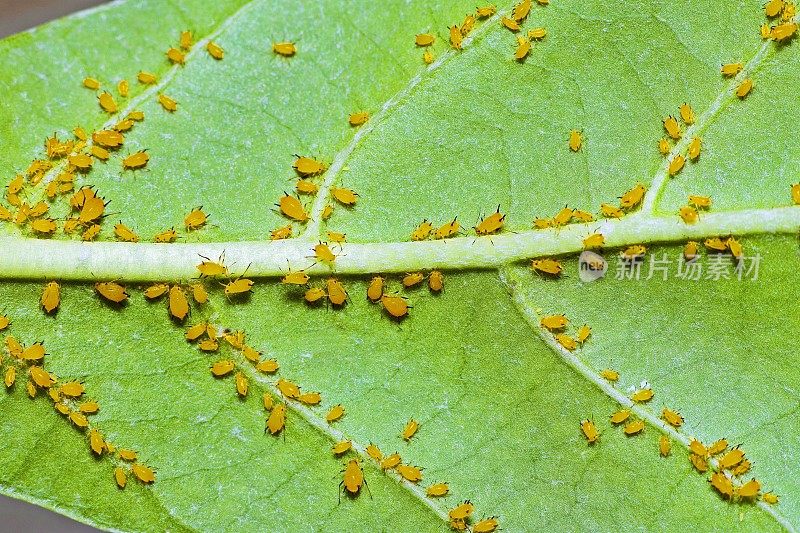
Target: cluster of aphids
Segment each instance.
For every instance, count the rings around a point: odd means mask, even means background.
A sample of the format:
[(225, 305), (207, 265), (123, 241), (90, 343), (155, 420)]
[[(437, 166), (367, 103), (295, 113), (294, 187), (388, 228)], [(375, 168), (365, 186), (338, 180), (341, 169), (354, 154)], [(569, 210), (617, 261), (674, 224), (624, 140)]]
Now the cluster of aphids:
[[(44, 361), (47, 353), (43, 343), (39, 342), (26, 346), (11, 335), (6, 335), (4, 341), (4, 353), (0, 351), (0, 365), (6, 390), (11, 391), (15, 386), (21, 373), (27, 376), (25, 388), (31, 400), (36, 398), (41, 390), (46, 392), (45, 396), (52, 402), (56, 411), (63, 416), (78, 430), (86, 434), (90, 450), (97, 458), (108, 457), (115, 466), (113, 474), (119, 488), (125, 488), (130, 472), (141, 482), (147, 484), (155, 482), (155, 472), (149, 467), (137, 460), (137, 454), (134, 450), (117, 447), (105, 439), (101, 432), (92, 426), (89, 417), (99, 412), (100, 406), (96, 401), (84, 398), (85, 386), (79, 381), (59, 381), (58, 377), (44, 368)], [(0, 331), (6, 330), (11, 324), (11, 320), (3, 313), (0, 317)]]
[[(519, 62), (523, 62), (531, 52), (532, 44), (545, 38), (547, 34), (547, 30), (542, 27), (536, 27), (531, 29), (527, 32), (527, 36), (521, 35), (516, 35), (516, 48), (514, 54), (514, 59)], [(514, 6), (509, 16), (503, 16), (501, 19), (501, 25), (510, 31), (516, 33), (522, 30), (522, 26), (528, 17), (532, 8), (532, 0), (524, 0)], [(537, 0), (538, 4), (544, 6), (548, 5), (550, 0)]]
[[(777, 504), (778, 496), (772, 492), (760, 493), (761, 483), (754, 478), (746, 482), (741, 478), (750, 471), (752, 465), (739, 446), (730, 448), (727, 439), (720, 439), (708, 446), (693, 438), (689, 443), (689, 461), (697, 472), (703, 474), (711, 470), (711, 474), (708, 480), (721, 496), (729, 501), (753, 501), (759, 498), (770, 504)], [(629, 437), (641, 434), (645, 427), (644, 420), (632, 416), (631, 409), (624, 408), (611, 414), (608, 421), (614, 426), (621, 426), (624, 434)], [(580, 422), (580, 430), (590, 446), (596, 444), (600, 438), (600, 433), (593, 420), (585, 419)], [(684, 417), (676, 410), (664, 406), (660, 417), (670, 426), (678, 431), (684, 423)], [(645, 404), (653, 399), (654, 393), (650, 385), (644, 385), (630, 394), (631, 401), (637, 404)], [(667, 457), (671, 454), (672, 444), (667, 434), (661, 434), (658, 445), (659, 453), (662, 457)], [(614, 384), (619, 380), (619, 373), (615, 370), (606, 368), (599, 373), (602, 378)]]

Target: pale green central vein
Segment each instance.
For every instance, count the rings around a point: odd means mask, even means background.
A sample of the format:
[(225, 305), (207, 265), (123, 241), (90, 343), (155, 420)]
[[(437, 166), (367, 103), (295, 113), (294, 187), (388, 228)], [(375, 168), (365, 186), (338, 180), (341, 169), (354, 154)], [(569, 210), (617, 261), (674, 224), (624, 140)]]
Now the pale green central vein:
[[(552, 335), (545, 334), (539, 324), (539, 318), (517, 287), (520, 282), (509, 269), (500, 269), (499, 274), (500, 280), (506, 288), (513, 302), (529, 325), (549, 348), (553, 350), (563, 361), (585, 378), (591, 382), (605, 394), (621, 406), (631, 411), (657, 429), (683, 445), (688, 451), (691, 438), (664, 422), (648, 409), (634, 402), (610, 383), (602, 378), (591, 368), (574, 354), (561, 346)], [(766, 512), (774, 519), (787, 531), (792, 533), (796, 531), (792, 523), (773, 507), (760, 499), (756, 504), (761, 510)], [(716, 459), (712, 458), (708, 460), (714, 468), (719, 468)]]
[(247, 277), (275, 277), (284, 275), (289, 267), (294, 270), (306, 269), (309, 274), (366, 274), (378, 272), (403, 272), (431, 269), (455, 270), (496, 268), (507, 264), (537, 257), (572, 254), (583, 250), (582, 240), (589, 234), (598, 231), (605, 236), (606, 248), (619, 248), (633, 244), (659, 242), (682, 242), (714, 236), (772, 233), (792, 234), (800, 231), (800, 206), (704, 214), (698, 224), (685, 225), (679, 217), (659, 217), (637, 213), (615, 220), (569, 225), (565, 227), (481, 237), (464, 237), (435, 241), (344, 244), (333, 266), (313, 263), (311, 243), (300, 240), (185, 244), (126, 243), (120, 242), (85, 242), (37, 239), (0, 238), (0, 279), (35, 279), (86, 280), (117, 279), (135, 282), (166, 280), (177, 281), (197, 277), (196, 265), (201, 261), (200, 256), (216, 258), (224, 252), (227, 264), (233, 272), (240, 274), (247, 270)]

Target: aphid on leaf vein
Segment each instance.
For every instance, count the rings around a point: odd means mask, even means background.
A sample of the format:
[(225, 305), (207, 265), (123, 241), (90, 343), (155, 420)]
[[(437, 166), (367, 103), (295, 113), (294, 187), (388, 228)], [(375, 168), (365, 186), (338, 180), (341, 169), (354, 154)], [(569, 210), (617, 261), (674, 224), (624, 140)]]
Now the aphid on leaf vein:
[(632, 436), (640, 434), (644, 428), (644, 421), (640, 419), (636, 420), (630, 422), (626, 424), (623, 430), (627, 436)]
[(620, 198), (620, 208), (627, 209), (631, 209), (640, 204), (646, 191), (646, 187), (642, 183), (637, 183), (634, 187), (624, 193)]
[(463, 35), (458, 25), (454, 25), (449, 28), (450, 38), (450, 44), (453, 49), (460, 50), (462, 49), (463, 39)]
[(669, 424), (674, 427), (679, 428), (683, 423), (685, 419), (681, 416), (679, 412), (665, 407), (663, 408), (661, 417)]
[(694, 161), (698, 159), (701, 151), (702, 142), (700, 138), (696, 137), (693, 137), (688, 147), (688, 152), (687, 154), (690, 160)]
[[(427, 239), (430, 235), (433, 229), (432, 223), (424, 219), (414, 230), (411, 235), (411, 241), (419, 241)], [(796, 203), (800, 204), (800, 183), (797, 183), (797, 199)], [(793, 197), (794, 195), (794, 189), (793, 191)]]
[(670, 176), (674, 176), (678, 174), (683, 168), (685, 163), (685, 159), (684, 156), (679, 154), (673, 158), (670, 162), (668, 166), (668, 172)]
[(680, 114), (682, 119), (686, 125), (690, 125), (694, 124), (695, 120), (695, 114), (693, 109), (691, 105), (687, 103), (682, 103), (679, 108)]
[(414, 466), (403, 464), (399, 464), (396, 468), (397, 473), (407, 481), (414, 483), (417, 483), (422, 480), (422, 475), (421, 468)]
[(631, 400), (637, 403), (644, 403), (650, 401), (654, 397), (654, 393), (651, 388), (644, 388), (634, 392), (631, 396)]
[(137, 80), (142, 84), (147, 85), (154, 84), (158, 81), (155, 75), (149, 72), (144, 71), (140, 71), (137, 76)]
[(569, 321), (563, 313), (559, 315), (553, 315), (545, 316), (540, 319), (540, 325), (545, 328), (551, 331), (563, 330), (568, 325)]
[(331, 194), (335, 200), (344, 205), (349, 207), (353, 205), (357, 202), (358, 196), (353, 190), (345, 188), (330, 188)]
[(327, 168), (325, 164), (312, 158), (296, 155), (296, 159), (292, 166), (297, 173), (302, 177), (309, 176), (315, 176), (323, 173)]
[(630, 416), (631, 412), (626, 409), (622, 409), (617, 411), (610, 416), (610, 422), (615, 425), (621, 424), (628, 420)]
[(615, 370), (606, 368), (600, 371), (599, 374), (600, 376), (608, 381), (615, 382), (619, 380), (619, 372)]
[(480, 236), (493, 234), (499, 232), (503, 227), (505, 220), (505, 215), (499, 212), (499, 204), (496, 211), (496, 212), (480, 220), (478, 224), (474, 228), (476, 234)]
[(744, 67), (743, 63), (730, 63), (728, 64), (723, 64), (721, 68), (721, 72), (723, 76), (730, 77), (737, 75)]

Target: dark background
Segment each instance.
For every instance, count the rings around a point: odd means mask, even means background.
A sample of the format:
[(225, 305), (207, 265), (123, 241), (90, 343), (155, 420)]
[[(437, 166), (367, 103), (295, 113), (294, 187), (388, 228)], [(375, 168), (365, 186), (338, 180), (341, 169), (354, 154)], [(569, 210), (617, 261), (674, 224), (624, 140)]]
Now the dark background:
[[(43, 23), (104, 2), (96, 0), (0, 0), (0, 38), (20, 32)], [(55, 532), (62, 533), (92, 533), (98, 530), (57, 514), (15, 499), (0, 496), (0, 533), (16, 533), (20, 532), (33, 533)]]

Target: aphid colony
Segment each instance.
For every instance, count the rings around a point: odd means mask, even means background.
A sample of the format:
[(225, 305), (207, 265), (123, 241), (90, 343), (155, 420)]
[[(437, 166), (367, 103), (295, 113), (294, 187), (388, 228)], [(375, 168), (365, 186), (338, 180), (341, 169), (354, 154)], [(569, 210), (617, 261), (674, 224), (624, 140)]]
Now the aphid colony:
[[(119, 448), (105, 439), (102, 433), (91, 424), (90, 417), (99, 411), (100, 405), (95, 400), (84, 398), (85, 386), (81, 381), (60, 381), (58, 377), (44, 368), (44, 360), (47, 355), (45, 347), (39, 342), (26, 346), (11, 335), (6, 334), (3, 349), (0, 353), (0, 369), (7, 392), (11, 392), (16, 386), (22, 375), (26, 377), (25, 389), (30, 398), (45, 397), (52, 402), (55, 410), (78, 431), (84, 433), (91, 453), (98, 458), (107, 457), (114, 464), (113, 477), (120, 489), (125, 488), (130, 473), (142, 483), (149, 484), (155, 482), (155, 473), (153, 469), (138, 461), (136, 452), (129, 449)], [(5, 315), (0, 315), (0, 331), (6, 330), (11, 324), (11, 320)]]
[[(448, 27), (449, 45), (453, 50), (460, 51), (466, 43), (465, 40), (476, 27), (477, 21), (482, 21), (491, 17), (496, 13), (496, 9), (494, 5), (488, 5), (486, 6), (477, 8), (475, 12), (467, 14), (460, 26), (456, 23)], [(433, 33), (421, 33), (415, 35), (414, 42), (415, 46), (424, 49), (422, 57), (423, 62), (429, 65), (434, 62), (435, 58), (433, 48), (436, 42), (437, 38)]]
[[(501, 17), (500, 22), (501, 26), (515, 34), (515, 50), (513, 56), (514, 60), (523, 63), (530, 53), (532, 48), (532, 44), (545, 38), (547, 34), (547, 30), (542, 27), (535, 27), (531, 29), (525, 34), (518, 33), (523, 30), (524, 24), (531, 12), (533, 5), (533, 0), (523, 0), (516, 4), (508, 15)], [(546, 6), (550, 0), (538, 0), (535, 2), (541, 6)]]
[(540, 326), (549, 333), (553, 335), (554, 340), (563, 348), (571, 352), (576, 350), (579, 346), (583, 346), (591, 335), (592, 331), (590, 326), (585, 324), (577, 328), (573, 336), (565, 333), (570, 323), (568, 318), (563, 314), (558, 315), (545, 315), (540, 318)]
[[(778, 502), (778, 497), (773, 493), (760, 494), (760, 483), (754, 477), (748, 482), (740, 478), (748, 473), (752, 465), (746, 458), (744, 452), (737, 446), (730, 449), (727, 439), (720, 439), (707, 446), (694, 438), (689, 442), (689, 462), (698, 473), (704, 474), (710, 470), (711, 474), (708, 480), (712, 487), (725, 499), (732, 501), (752, 501), (760, 497), (767, 503), (774, 504)], [(641, 434), (646, 427), (643, 419), (635, 417), (632, 409), (624, 407), (610, 415), (609, 421), (612, 426), (619, 426), (628, 438)], [(580, 421), (580, 432), (589, 445), (595, 445), (600, 439), (601, 434), (593, 420), (585, 419)], [(684, 425), (685, 420), (679, 411), (663, 406), (660, 417), (663, 421), (677, 431)], [(631, 393), (630, 398), (634, 404), (644, 404), (649, 402), (655, 397), (652, 389), (648, 384), (643, 384)], [(672, 442), (667, 434), (661, 434), (658, 444), (658, 452), (663, 457), (667, 457), (671, 454)], [(615, 385), (619, 378), (619, 373), (615, 370), (607, 368), (599, 372), (600, 377)]]

